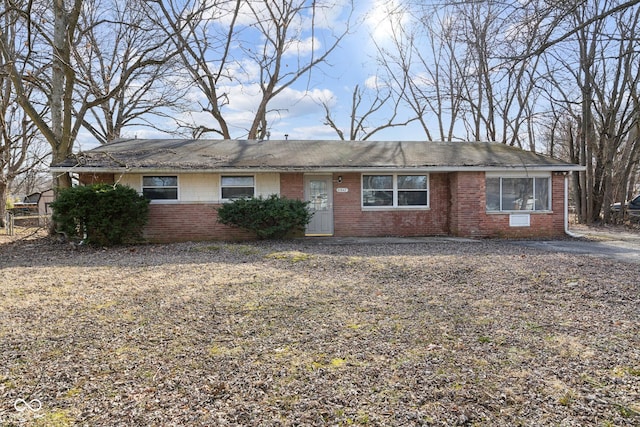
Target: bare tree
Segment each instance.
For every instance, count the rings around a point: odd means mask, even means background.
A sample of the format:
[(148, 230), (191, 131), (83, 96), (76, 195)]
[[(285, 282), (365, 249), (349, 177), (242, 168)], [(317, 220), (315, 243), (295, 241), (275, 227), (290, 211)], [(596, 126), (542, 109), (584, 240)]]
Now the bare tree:
[[(0, 56), (0, 227), (4, 226), (5, 212), (9, 190), (17, 177), (37, 167), (47, 155), (38, 151), (37, 136), (35, 128), (16, 101), (15, 93), (9, 75), (9, 69), (12, 65), (16, 69), (23, 70), (25, 63), (17, 61), (10, 65), (5, 62), (4, 56)], [(5, 12), (0, 15), (0, 23), (12, 48), (18, 48), (21, 28), (19, 20), (9, 7), (8, 1), (4, 1)], [(25, 95), (31, 96), (34, 88), (26, 88)], [(12, 57), (19, 57), (15, 53)]]
[[(329, 56), (338, 46), (349, 31), (349, 17), (343, 29), (326, 35), (322, 43), (316, 37), (318, 15), (336, 6), (336, 4), (319, 1), (308, 2), (303, 0), (291, 0), (279, 2), (265, 0), (258, 2), (248, 2), (261, 37), (264, 37), (264, 44), (258, 49), (243, 49), (245, 56), (251, 59), (260, 67), (259, 82), (261, 97), (248, 133), (248, 139), (264, 139), (268, 130), (268, 121), (269, 103), (284, 90), (309, 73), (313, 68), (326, 61)], [(289, 56), (295, 61), (288, 61)], [(289, 63), (297, 65), (289, 67)]]
[[(114, 86), (118, 88), (102, 103), (89, 109), (83, 120), (83, 125), (102, 145), (120, 137), (124, 129), (133, 126), (140, 126), (169, 131), (166, 126), (162, 128), (158, 119), (169, 121), (170, 113), (176, 110), (185, 94), (186, 89), (175, 76), (176, 63), (172, 59), (177, 53), (166, 40), (165, 32), (149, 21), (140, 0), (109, 3), (109, 7), (83, 9), (80, 20), (86, 42), (77, 46), (74, 52), (83, 78), (78, 85), (79, 89), (93, 94), (95, 98), (105, 97)], [(155, 56), (162, 59), (142, 67), (134, 67), (132, 72), (129, 71), (141, 55), (155, 50)], [(95, 25), (101, 21), (104, 25)]]
[(594, 21), (591, 17), (604, 15), (607, 10), (616, 9), (616, 2), (608, 1), (588, 2), (573, 11), (572, 21), (567, 21), (566, 25), (579, 28), (574, 37), (566, 38), (544, 54), (548, 67), (547, 80), (552, 83), (550, 99), (557, 107), (565, 106), (558, 112), (573, 117), (574, 123), (570, 151), (574, 155), (571, 160), (586, 166), (586, 173), (581, 175), (575, 183), (579, 217), (582, 221), (591, 222), (599, 220), (602, 215), (604, 221), (609, 221), (611, 213), (609, 207), (614, 198), (626, 195), (629, 181), (637, 163), (637, 152), (635, 132), (638, 122), (639, 113), (637, 99), (637, 89), (640, 82), (640, 54), (637, 50), (640, 8), (627, 8), (616, 13), (606, 15), (606, 19)]
[[(391, 128), (405, 126), (417, 118), (413, 117), (403, 120), (398, 118), (401, 98), (395, 97), (393, 91), (389, 88), (382, 88), (376, 78), (370, 95), (366, 90), (356, 85), (352, 93), (350, 112), (349, 117), (348, 134), (345, 138), (345, 132), (340, 125), (332, 115), (332, 109), (328, 102), (324, 101), (322, 105), (325, 111), (325, 124), (333, 129), (341, 140), (368, 140), (380, 131)], [(385, 112), (385, 117), (381, 118), (376, 115), (385, 107), (389, 108)]]
[[(404, 7), (389, 11), (389, 19), (393, 22), (390, 43), (384, 40), (376, 43), (378, 54), (377, 61), (381, 68), (386, 70), (389, 77), (389, 85), (396, 88), (396, 92), (413, 113), (420, 124), (427, 140), (445, 140), (450, 141), (455, 139), (455, 125), (461, 111), (463, 78), (459, 75), (463, 59), (457, 62), (458, 48), (455, 39), (451, 37), (451, 26), (436, 13), (429, 18), (425, 16), (413, 24), (402, 21), (408, 12)], [(431, 127), (434, 120), (437, 124), (437, 131)]]
[(412, 3), (401, 12), (405, 22), (394, 29), (391, 46), (378, 45), (379, 61), (391, 76), (403, 76), (394, 83), (408, 82), (404, 97), (406, 104), (417, 114), (428, 140), (482, 140), (529, 147), (535, 151), (535, 138), (530, 134), (536, 130), (533, 124), (539, 98), (537, 67), (537, 57), (525, 62), (518, 59), (521, 52), (532, 50), (540, 36), (538, 27), (529, 23), (531, 11), (523, 10), (517, 13), (519, 6), (501, 2), (454, 2), (437, 5), (418, 6)]
[(228, 95), (222, 83), (233, 80), (230, 70), (233, 60), (231, 56), (231, 44), (235, 36), (241, 0), (217, 0), (202, 2), (196, 0), (180, 2), (172, 0), (166, 1), (148, 1), (150, 7), (146, 14), (152, 18), (155, 25), (165, 30), (180, 57), (186, 76), (191, 79), (192, 83), (201, 93), (205, 100), (200, 106), (202, 111), (210, 114), (216, 125), (201, 126), (192, 128), (194, 138), (206, 133), (216, 133), (226, 140), (231, 138), (230, 127), (221, 111), (228, 102)]
[[(542, 2), (543, 7), (540, 9), (536, 19), (536, 25), (541, 25), (546, 28), (545, 37), (537, 44), (533, 50), (523, 53), (521, 58), (527, 58), (531, 56), (541, 55), (557, 45), (569, 39), (593, 24), (604, 21), (611, 16), (634, 8), (640, 4), (640, 0), (630, 0), (626, 1), (621, 1), (607, 2), (605, 7), (599, 8), (598, 12), (589, 16), (577, 25), (563, 26), (563, 23), (571, 18), (579, 9), (588, 4), (586, 1), (566, 2)], [(532, 5), (538, 6), (538, 2), (522, 2), (523, 8)], [(558, 28), (563, 28), (559, 32)]]
[[(137, 70), (164, 62), (163, 51), (157, 49), (166, 45), (166, 40), (158, 40), (157, 45), (141, 49), (121, 74), (119, 81), (106, 92), (98, 94), (88, 90), (87, 78), (82, 75), (83, 56), (78, 48), (92, 42), (87, 36), (91, 27), (107, 25), (109, 21), (84, 22), (80, 19), (83, 11), (103, 7), (98, 0), (55, 0), (51, 2), (8, 2), (6, 12), (14, 13), (22, 20), (25, 31), (22, 41), (27, 50), (15, 50), (5, 28), (0, 29), (0, 53), (8, 67), (8, 71), (18, 102), (52, 148), (52, 163), (58, 163), (71, 155), (77, 135), (89, 110), (104, 103), (118, 93), (129, 79)], [(28, 94), (27, 85), (31, 85), (45, 97), (48, 108), (45, 115)], [(72, 184), (69, 173), (55, 176), (56, 188), (68, 187)], [(16, 54), (20, 54), (28, 69), (19, 70), (16, 66)]]
[(269, 0), (219, 0), (208, 2), (194, 1), (185, 2), (169, 1), (159, 1), (155, 3), (160, 13), (156, 15), (155, 22), (164, 22), (168, 32), (172, 34), (175, 47), (180, 53), (184, 68), (205, 100), (199, 107), (213, 118), (213, 125), (199, 125), (192, 130), (195, 137), (207, 133), (214, 133), (226, 139), (232, 138), (231, 128), (239, 125), (229, 120), (226, 108), (230, 101), (232, 88), (242, 86), (245, 91), (253, 91), (256, 99), (246, 131), (248, 139), (264, 139), (268, 134), (270, 114), (277, 113), (269, 107), (275, 98), (327, 60), (349, 31), (349, 17), (342, 29), (324, 28), (320, 22), (323, 15), (330, 12), (335, 5), (330, 1), (285, 0), (276, 2)]
[(14, 181), (21, 176), (37, 170), (42, 163), (48, 156), (48, 152), (42, 149), (37, 131), (32, 123), (17, 104), (8, 89), (10, 85), (5, 78), (0, 77), (0, 86), (3, 90), (0, 99), (0, 227), (4, 226), (5, 211), (9, 192), (14, 187)]

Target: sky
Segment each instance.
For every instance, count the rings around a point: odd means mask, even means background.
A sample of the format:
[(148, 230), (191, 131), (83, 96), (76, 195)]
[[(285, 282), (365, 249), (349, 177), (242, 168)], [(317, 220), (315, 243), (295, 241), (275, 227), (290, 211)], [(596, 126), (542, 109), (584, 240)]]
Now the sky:
[[(396, 0), (368, 0), (355, 2), (357, 7), (352, 16), (352, 31), (329, 57), (326, 64), (312, 70), (310, 75), (303, 77), (271, 102), (270, 107), (278, 112), (269, 115), (269, 130), (271, 139), (340, 139), (336, 132), (324, 123), (324, 109), (321, 101), (329, 102), (334, 119), (347, 135), (353, 89), (358, 84), (361, 88), (375, 86), (377, 67), (375, 57), (375, 45), (388, 43), (391, 30), (388, 10), (396, 7)], [(251, 111), (255, 109), (258, 90), (257, 86), (249, 82), (258, 72), (255, 66), (245, 65), (244, 72), (248, 74), (255, 73), (243, 85), (235, 84), (227, 88), (230, 102), (226, 109), (226, 117), (232, 128), (232, 137), (240, 139), (245, 138), (252, 116)], [(342, 3), (342, 8), (334, 6), (324, 18), (317, 20), (316, 47), (323, 41), (323, 28), (340, 28), (344, 26), (348, 0), (333, 0)], [(424, 139), (424, 135), (414, 127), (390, 129), (376, 134), (373, 140)], [(123, 137), (152, 138), (165, 138), (171, 136), (149, 128), (136, 127), (123, 130)], [(212, 124), (209, 114), (195, 111), (180, 117), (185, 120), (200, 124)], [(78, 137), (78, 149), (83, 150), (94, 148), (94, 140), (85, 130)], [(310, 33), (303, 30), (296, 48), (303, 52), (309, 52), (311, 48)], [(195, 89), (188, 95), (196, 101), (202, 95)], [(218, 138), (217, 134), (205, 134), (203, 138)], [(290, 56), (290, 60), (295, 66), (296, 57)], [(170, 122), (161, 125), (172, 127)], [(309, 25), (301, 21), (300, 26)]]

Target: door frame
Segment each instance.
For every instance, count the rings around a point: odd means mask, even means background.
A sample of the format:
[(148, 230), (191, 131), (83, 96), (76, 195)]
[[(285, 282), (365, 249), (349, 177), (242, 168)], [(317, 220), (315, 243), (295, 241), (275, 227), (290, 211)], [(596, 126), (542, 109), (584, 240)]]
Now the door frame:
[(328, 183), (327, 191), (328, 195), (328, 213), (330, 216), (331, 229), (329, 233), (309, 233), (307, 227), (305, 227), (305, 236), (310, 237), (333, 236), (334, 232), (334, 226), (333, 203), (334, 197), (333, 190), (333, 174), (327, 173), (326, 174), (320, 173), (309, 173), (303, 175), (303, 192), (305, 201), (309, 201), (309, 182), (315, 178), (320, 178), (326, 180)]

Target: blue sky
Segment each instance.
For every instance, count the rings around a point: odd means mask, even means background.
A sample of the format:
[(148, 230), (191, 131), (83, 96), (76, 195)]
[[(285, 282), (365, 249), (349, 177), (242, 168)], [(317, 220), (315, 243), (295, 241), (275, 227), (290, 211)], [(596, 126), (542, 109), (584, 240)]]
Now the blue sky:
[[(353, 89), (358, 84), (362, 89), (376, 80), (375, 41), (382, 44), (389, 37), (390, 27), (387, 10), (396, 6), (395, 1), (369, 0), (356, 2), (356, 9), (352, 16), (352, 31), (328, 59), (327, 64), (323, 64), (285, 90), (283, 94), (273, 100), (270, 107), (279, 111), (269, 115), (269, 128), (271, 139), (284, 139), (286, 134), (291, 139), (338, 139), (336, 132), (324, 123), (324, 110), (320, 103), (323, 99), (332, 105), (332, 116), (348, 135), (348, 119)], [(244, 138), (256, 103), (257, 86), (251, 81), (258, 72), (257, 68), (245, 63), (242, 68), (246, 75), (244, 84), (234, 84), (228, 88), (230, 102), (226, 109), (226, 118), (231, 123), (233, 138)], [(346, 0), (336, 0), (341, 7), (333, 7), (324, 18), (325, 23), (317, 19), (316, 47), (323, 42), (329, 28), (343, 28), (348, 9)], [(373, 139), (423, 139), (424, 135), (414, 128), (394, 128), (377, 134)], [(164, 137), (169, 136), (149, 128), (127, 128), (122, 136), (143, 138)], [(211, 117), (195, 108), (193, 112), (183, 115), (182, 119), (199, 124), (211, 124)], [(310, 52), (310, 32), (301, 29), (301, 38), (296, 47), (300, 52)], [(79, 148), (86, 150), (93, 145), (91, 138), (84, 130), (78, 138)], [(202, 95), (195, 89), (189, 95), (195, 102)], [(216, 134), (208, 134), (202, 137), (217, 138)], [(296, 57), (292, 55), (290, 59), (295, 67)]]
[[(357, 84), (362, 88), (371, 87), (375, 84), (378, 71), (375, 57), (376, 53), (375, 44), (387, 44), (391, 29), (387, 9), (395, 7), (395, 1), (372, 0), (364, 2), (357, 2), (358, 6), (353, 18), (360, 23), (328, 60), (328, 65), (313, 71), (309, 89), (316, 92), (325, 99), (329, 100), (332, 107), (332, 116), (347, 134), (353, 90)], [(286, 132), (291, 138), (310, 139), (338, 139), (336, 132), (328, 126), (324, 125), (324, 109), (316, 102), (305, 103), (305, 108), (291, 107), (291, 116), (276, 122), (272, 130), (272, 138), (282, 138)], [(422, 135), (414, 129), (393, 128), (376, 134), (375, 139), (421, 139)], [(308, 81), (302, 81), (294, 87), (303, 91)]]

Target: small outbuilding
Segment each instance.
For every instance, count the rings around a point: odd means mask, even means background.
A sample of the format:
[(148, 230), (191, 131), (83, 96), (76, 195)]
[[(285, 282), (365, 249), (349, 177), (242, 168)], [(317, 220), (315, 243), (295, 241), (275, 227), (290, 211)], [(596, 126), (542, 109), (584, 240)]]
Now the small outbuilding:
[(27, 217), (31, 218), (36, 217), (39, 226), (45, 226), (47, 223), (47, 219), (52, 213), (49, 205), (54, 199), (54, 191), (51, 189), (30, 194), (24, 197), (23, 201), (14, 204), (11, 210), (13, 214), (19, 217)]
[(81, 184), (116, 183), (131, 186), (150, 200), (150, 220), (143, 235), (151, 242), (223, 239), (251, 239), (251, 234), (218, 223), (216, 207), (240, 197), (277, 195), (308, 201), (313, 216), (305, 231), (306, 236), (368, 237), (372, 236), (549, 237), (561, 236), (567, 231), (568, 173), (584, 170), (584, 167), (498, 143), (464, 142), (300, 140), (275, 140), (128, 139), (117, 141), (73, 156), (51, 168), (53, 173), (68, 172), (78, 173)]

